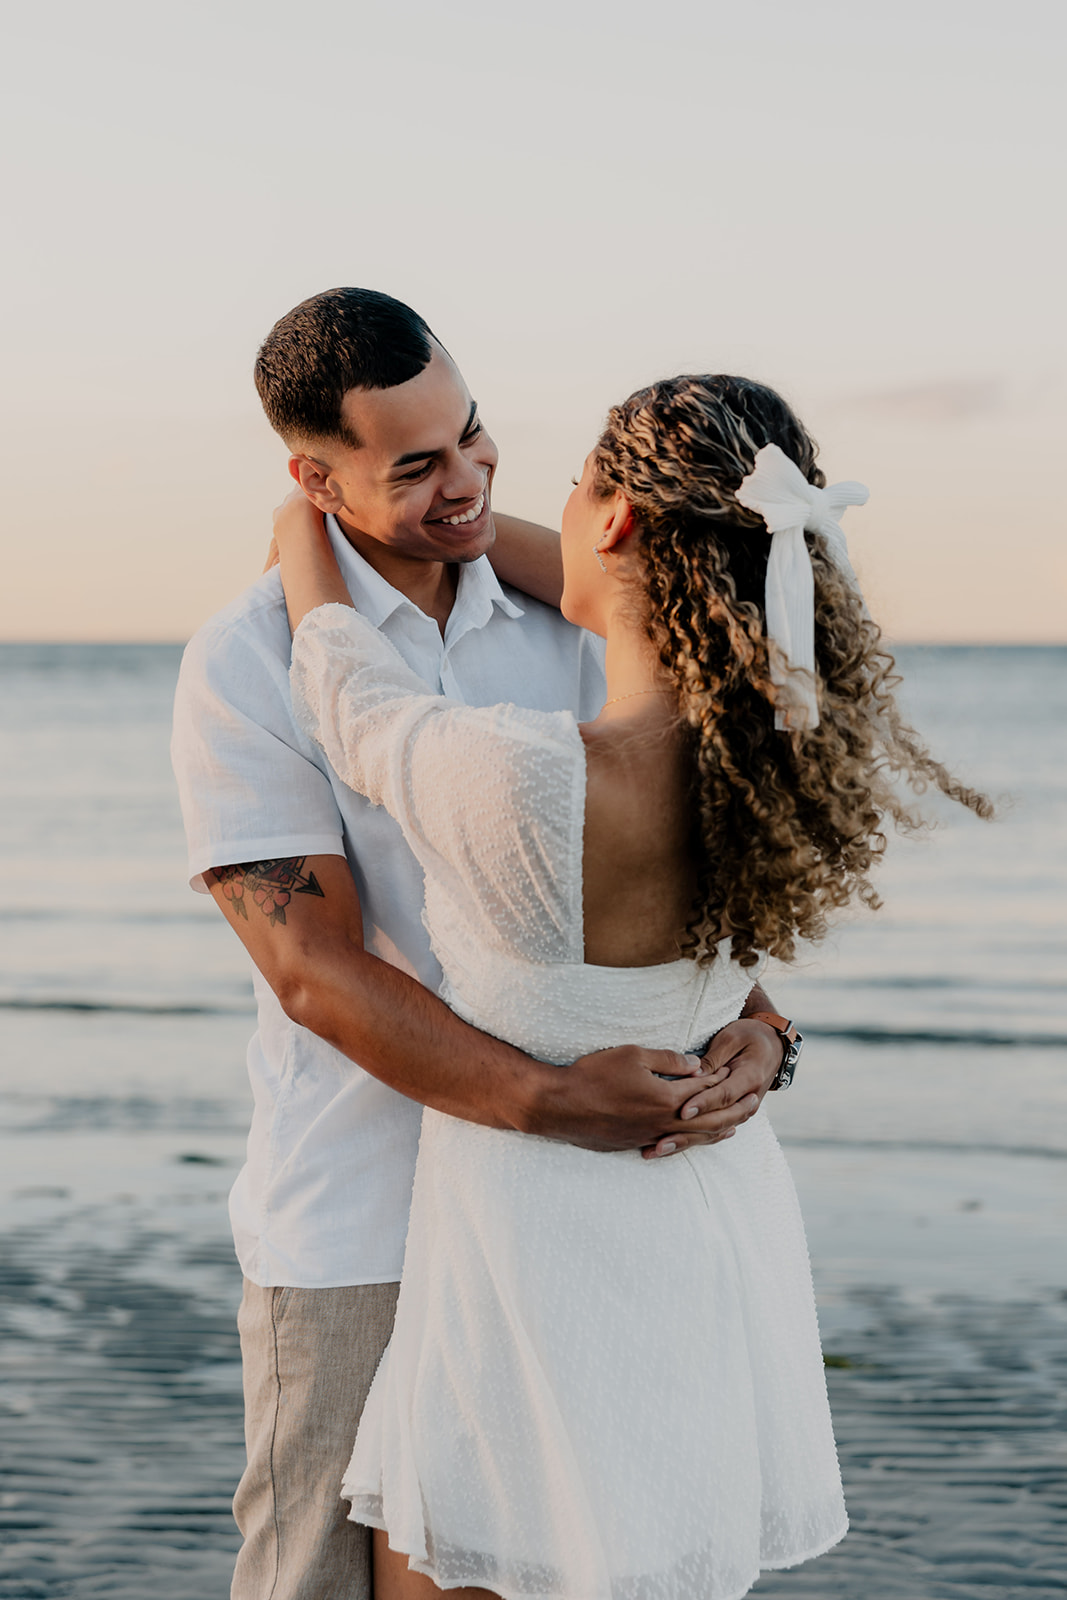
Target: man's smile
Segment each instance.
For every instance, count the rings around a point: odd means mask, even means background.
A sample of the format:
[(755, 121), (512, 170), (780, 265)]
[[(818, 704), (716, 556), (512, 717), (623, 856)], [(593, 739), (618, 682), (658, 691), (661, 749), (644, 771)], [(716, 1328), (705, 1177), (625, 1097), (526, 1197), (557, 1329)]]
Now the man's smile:
[(447, 526), (452, 527), (467, 526), (478, 522), (487, 509), (487, 498), (485, 490), (476, 499), (466, 510), (459, 512), (452, 512), (440, 517), (424, 519), (429, 523), (440, 527)]

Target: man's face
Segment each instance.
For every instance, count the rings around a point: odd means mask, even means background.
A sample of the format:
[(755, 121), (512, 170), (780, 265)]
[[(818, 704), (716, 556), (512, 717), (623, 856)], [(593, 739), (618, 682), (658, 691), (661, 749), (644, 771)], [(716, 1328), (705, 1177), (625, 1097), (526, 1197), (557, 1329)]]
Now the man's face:
[(368, 537), (406, 557), (437, 562), (470, 562), (485, 552), (495, 539), (489, 494), (498, 456), (496, 446), (479, 422), (475, 405), (456, 366), (436, 343), (430, 363), (415, 378), (387, 390), (349, 390), (342, 405), (346, 423), (361, 442), (357, 449), (331, 440), (309, 455), (326, 478), (326, 493), (312, 496), (323, 510), (334, 511), (347, 532)]

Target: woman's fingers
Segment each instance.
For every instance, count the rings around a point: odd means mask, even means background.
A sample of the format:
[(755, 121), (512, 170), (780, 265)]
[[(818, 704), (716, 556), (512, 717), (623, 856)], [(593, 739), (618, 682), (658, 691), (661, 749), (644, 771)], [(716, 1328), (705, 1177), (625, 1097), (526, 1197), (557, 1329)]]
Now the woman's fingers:
[[(272, 535), (266, 561), (263, 570), (264, 574), (280, 563), (280, 555), (277, 534), (279, 523), (287, 509), (302, 501), (306, 505), (310, 505), (302, 490), (298, 487), (291, 491), (279, 505), (275, 507), (272, 514), (275, 531)], [(291, 522), (292, 518), (287, 519)]]
[(646, 1159), (654, 1159), (680, 1153), (692, 1144), (709, 1144), (718, 1143), (733, 1137), (737, 1128), (732, 1127), (718, 1133), (695, 1138), (680, 1134), (662, 1138), (653, 1145), (642, 1149), (642, 1156)]
[(287, 494), (279, 505), (275, 507), (272, 514), (274, 520), (276, 524), (286, 508), (301, 502), (309, 504), (306, 496), (300, 487), (296, 487)]
[(273, 511), (273, 526), (275, 542), (289, 549), (295, 540), (299, 545), (310, 540), (313, 545), (326, 538), (322, 513), (304, 493), (297, 487)]

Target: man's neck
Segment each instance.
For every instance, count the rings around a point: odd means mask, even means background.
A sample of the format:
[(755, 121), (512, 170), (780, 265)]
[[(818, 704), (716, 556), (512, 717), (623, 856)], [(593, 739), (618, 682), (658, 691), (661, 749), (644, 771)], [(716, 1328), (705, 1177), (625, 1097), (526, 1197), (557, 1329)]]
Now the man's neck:
[(395, 550), (364, 534), (337, 515), (338, 527), (349, 544), (377, 573), (427, 615), (435, 619), (442, 636), (455, 601), (458, 585), (458, 566), (409, 556)]

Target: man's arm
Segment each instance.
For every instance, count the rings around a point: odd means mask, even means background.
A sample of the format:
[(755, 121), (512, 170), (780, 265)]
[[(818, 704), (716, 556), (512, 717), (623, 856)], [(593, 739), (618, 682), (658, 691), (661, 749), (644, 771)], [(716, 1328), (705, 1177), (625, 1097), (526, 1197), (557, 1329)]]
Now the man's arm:
[[(590, 1054), (566, 1069), (549, 1066), (466, 1024), (422, 984), (365, 950), (359, 896), (344, 858), (328, 855), (219, 867), (205, 875), (212, 894), (289, 1016), (407, 1097), (467, 1121), (542, 1135), (598, 1150), (644, 1148), (651, 1154), (726, 1137), (757, 1108), (759, 1094), (769, 1083), (781, 1057), (778, 1037), (764, 1023), (734, 1024), (755, 1034), (745, 1059), (736, 1057), (728, 1075), (722, 1070), (730, 1051), (721, 1049), (710, 1076), (701, 1076), (698, 1114), (682, 1123), (680, 1113), (694, 1092), (693, 1064), (674, 1052), (625, 1047)], [(674, 1083), (656, 1074), (687, 1074)]]

